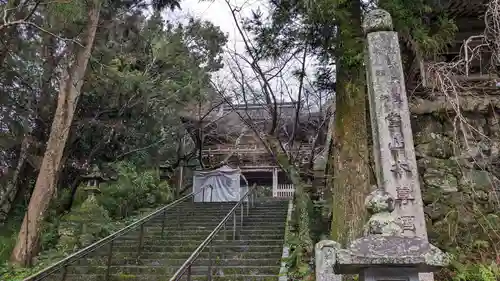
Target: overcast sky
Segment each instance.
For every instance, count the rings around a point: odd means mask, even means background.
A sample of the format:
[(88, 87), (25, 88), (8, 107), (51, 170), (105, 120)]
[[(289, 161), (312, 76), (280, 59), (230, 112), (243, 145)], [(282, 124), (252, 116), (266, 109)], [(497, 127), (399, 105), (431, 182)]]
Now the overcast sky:
[[(181, 0), (181, 6), (182, 10), (164, 13), (164, 18), (173, 22), (184, 22), (190, 17), (209, 21), (220, 28), (228, 37), (228, 42), (225, 49), (237, 51), (240, 55), (245, 53), (244, 44), (235, 24), (229, 8), (225, 0), (204, 1), (194, 0)], [(251, 12), (258, 9), (262, 12), (263, 16), (267, 15), (268, 8), (266, 6), (269, 0), (229, 0), (232, 6), (241, 8), (238, 16), (247, 17), (251, 16)], [(298, 60), (284, 70), (288, 73), (286, 81), (287, 90), (292, 92), (292, 95), (296, 94), (298, 87), (298, 81), (290, 76), (293, 70), (301, 67)], [(217, 81), (221, 81), (228, 82), (233, 79), (229, 71), (227, 60), (224, 69), (217, 74)], [(314, 60), (309, 57), (306, 68), (309, 75), (314, 67)], [(282, 89), (276, 81), (271, 81), (277, 92), (279, 92), (278, 88)], [(272, 61), (265, 64), (260, 65), (265, 68), (274, 66)], [(249, 66), (247, 66), (247, 72), (251, 73)], [(289, 100), (288, 96), (283, 98)], [(283, 85), (283, 80), (279, 83)]]
[[(220, 27), (223, 32), (228, 36), (228, 47), (232, 49), (236, 46), (236, 51), (243, 51), (242, 40), (237, 31), (229, 8), (227, 5), (225, 0), (203, 1), (195, 0), (181, 0), (181, 6), (182, 10), (178, 10), (173, 12), (169, 12), (165, 14), (166, 19), (174, 21), (182, 21), (191, 16), (200, 19), (210, 21), (215, 25)], [(263, 4), (267, 0), (230, 0), (230, 4), (234, 6), (242, 7), (241, 15), (249, 15), (252, 9), (260, 8), (263, 12), (267, 10)]]

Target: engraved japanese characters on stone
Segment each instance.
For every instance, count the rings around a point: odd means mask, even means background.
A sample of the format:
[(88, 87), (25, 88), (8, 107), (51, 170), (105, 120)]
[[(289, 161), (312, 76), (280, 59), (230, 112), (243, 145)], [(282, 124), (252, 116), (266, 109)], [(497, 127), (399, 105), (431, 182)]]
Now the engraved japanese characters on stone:
[(404, 140), (403, 136), (401, 132), (393, 132), (391, 136), (391, 141), (389, 144), (389, 149), (392, 150), (399, 149), (403, 149), (405, 146)]
[(400, 216), (398, 219), (399, 222), (403, 229), (403, 231), (410, 231), (414, 232), (416, 231), (415, 220), (415, 216), (411, 216), (407, 215), (409, 216)]
[(411, 185), (403, 185), (401, 186), (397, 186), (396, 189), (396, 202), (400, 202), (399, 203), (404, 205), (408, 204), (410, 200), (414, 200), (413, 190), (413, 186)]
[(406, 173), (410, 173), (411, 171), (411, 169), (408, 163), (403, 159), (396, 159), (393, 163), (391, 167), (391, 172), (392, 172), (396, 175), (401, 177)]
[(391, 113), (387, 114), (386, 119), (388, 123), (388, 127), (394, 129), (400, 129), (402, 124), (401, 117), (399, 113), (395, 112), (389, 112)]
[(385, 117), (391, 138), (391, 142), (389, 144), (389, 149), (392, 150), (398, 149), (402, 149), (405, 147), (404, 138), (401, 128), (402, 126), (402, 120), (400, 114), (396, 112), (389, 112)]
[(383, 70), (376, 70), (375, 73), (375, 75), (379, 77), (387, 75), (385, 74), (387, 73)]
[(391, 87), (391, 94), (392, 100), (398, 107), (401, 106), (401, 105), (403, 101), (401, 95), (401, 90), (399, 85), (394, 83)]

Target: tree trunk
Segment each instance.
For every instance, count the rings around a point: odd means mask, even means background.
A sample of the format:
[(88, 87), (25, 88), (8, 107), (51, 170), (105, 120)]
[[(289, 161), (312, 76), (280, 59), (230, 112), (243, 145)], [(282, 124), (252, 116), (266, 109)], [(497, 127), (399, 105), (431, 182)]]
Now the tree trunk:
[(334, 132), (333, 163), (330, 167), (334, 171), (332, 197), (332, 222), (331, 229), (332, 239), (344, 245), (356, 238), (361, 234), (366, 215), (364, 200), (369, 191), (368, 147), (367, 143), (368, 135), (366, 119), (366, 107), (365, 72), (363, 64), (363, 56), (364, 52), (363, 35), (361, 24), (361, 5), (360, 0), (353, 1), (341, 1), (337, 8), (339, 12), (339, 29), (337, 53), (337, 82), (335, 128)]
[(32, 196), (21, 227), (16, 245), (12, 253), (11, 262), (24, 266), (30, 265), (33, 256), (37, 254), (37, 246), (43, 221), (54, 193), (57, 176), (61, 161), (80, 93), (89, 58), (90, 58), (100, 13), (100, 7), (99, 0), (94, 0), (88, 8), (88, 21), (84, 41), (84, 47), (76, 47), (75, 56), (71, 66), (63, 70), (60, 85), (57, 107), (45, 153)]
[(20, 152), (18, 162), (14, 171), (12, 179), (8, 182), (6, 190), (2, 194), (0, 191), (0, 223), (3, 223), (7, 217), (18, 190), (19, 180), (21, 174), (23, 169), (29, 152), (30, 142), (30, 138), (28, 132), (23, 138)]

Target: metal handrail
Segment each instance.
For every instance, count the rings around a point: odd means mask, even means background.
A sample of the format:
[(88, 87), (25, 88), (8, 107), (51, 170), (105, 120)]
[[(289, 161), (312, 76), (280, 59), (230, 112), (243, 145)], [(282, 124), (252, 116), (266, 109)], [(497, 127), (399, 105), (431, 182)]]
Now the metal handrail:
[[(144, 224), (161, 215), (166, 216), (166, 211), (180, 204), (190, 197), (194, 197), (201, 192), (204, 192), (206, 187), (203, 187), (202, 189), (196, 192), (192, 192), (159, 209), (140, 219), (113, 233), (82, 249), (76, 252), (46, 268), (24, 279), (23, 281), (35, 281), (42, 280), (57, 271), (77, 261), (77, 260), (98, 249), (110, 242), (110, 257), (112, 253), (113, 241), (127, 233), (140, 227), (141, 229), (139, 251), (138, 255), (140, 255), (143, 239)], [(162, 235), (163, 237), (165, 219), (162, 219)], [(211, 191), (213, 192), (213, 187), (211, 187)], [(108, 269), (109, 267), (109, 261), (108, 263)]]
[[(230, 217), (233, 216), (233, 240), (236, 240), (236, 209), (240, 206), (241, 213), (240, 228), (243, 224), (243, 203), (246, 198), (249, 198), (248, 202), (246, 206), (247, 217), (249, 213), (249, 205), (254, 206), (256, 183), (247, 192), (235, 205), (214, 229), (207, 237), (195, 250), (191, 255), (175, 273), (169, 281), (176, 281), (180, 280), (185, 273), (188, 272), (187, 281), (191, 281), (191, 267), (200, 254), (214, 239), (222, 228), (226, 229), (226, 224)], [(210, 245), (209, 252), (209, 258), (208, 281), (211, 281), (211, 272), (212, 260), (211, 258), (212, 248)], [(224, 235), (224, 239), (227, 237)]]

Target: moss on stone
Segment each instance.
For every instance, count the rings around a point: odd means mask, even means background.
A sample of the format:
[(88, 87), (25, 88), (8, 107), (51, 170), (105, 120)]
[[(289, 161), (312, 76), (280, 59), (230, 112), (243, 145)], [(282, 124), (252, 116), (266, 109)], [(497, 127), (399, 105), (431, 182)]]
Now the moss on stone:
[[(455, 256), (455, 261), (470, 264), (480, 261), (485, 262), (495, 260), (497, 253), (493, 249), (500, 249), (500, 222), (498, 214), (499, 201), (495, 199), (499, 194), (495, 193), (494, 189), (500, 187), (500, 182), (496, 176), (496, 171), (500, 170), (495, 163), (496, 144), (500, 142), (496, 136), (497, 132), (494, 128), (486, 128), (492, 122), (485, 122), (484, 118), (476, 114), (464, 115), (470, 126), (478, 129), (478, 133), (471, 133), (467, 138), (469, 150), (465, 149), (464, 137), (455, 131), (453, 124), (453, 119), (448, 116), (427, 114), (422, 116), (416, 116), (413, 123), (415, 147), (419, 153), (418, 167), (421, 178), (422, 195), (425, 208), (427, 229), (430, 242)], [(461, 269), (453, 268), (453, 271), (466, 275), (473, 269)], [(491, 134), (491, 138), (486, 139), (478, 134)], [(452, 156), (447, 150), (453, 145)], [(483, 279), (459, 279), (476, 281)], [(437, 280), (451, 280), (444, 278), (437, 278)]]
[(132, 279), (137, 278), (137, 276), (132, 274), (119, 273), (118, 276), (119, 278), (124, 279)]
[(70, 251), (80, 247), (88, 245), (95, 241), (97, 238), (102, 237), (109, 233), (109, 225), (111, 221), (107, 211), (103, 207), (99, 205), (94, 195), (90, 195), (83, 203), (62, 218), (59, 227), (59, 233), (60, 237), (57, 247), (59, 251)]

